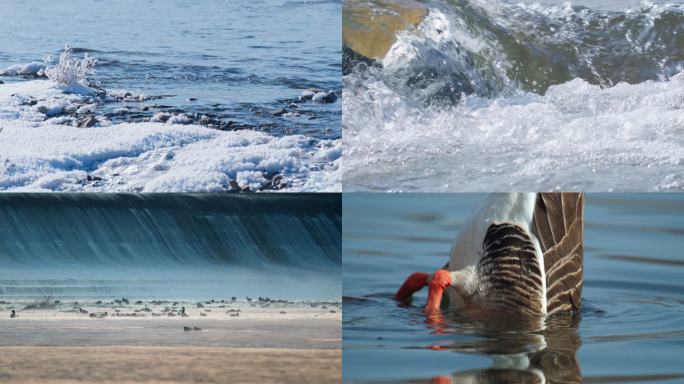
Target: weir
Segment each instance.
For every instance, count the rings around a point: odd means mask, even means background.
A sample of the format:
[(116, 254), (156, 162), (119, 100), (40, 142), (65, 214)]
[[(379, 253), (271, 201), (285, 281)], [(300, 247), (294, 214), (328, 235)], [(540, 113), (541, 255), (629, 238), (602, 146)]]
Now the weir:
[(277, 265), (315, 270), (337, 268), (341, 265), (341, 201), (339, 195), (313, 194), (253, 195), (124, 194), (0, 194), (0, 265), (39, 265), (62, 264), (85, 266), (235, 265), (249, 267)]

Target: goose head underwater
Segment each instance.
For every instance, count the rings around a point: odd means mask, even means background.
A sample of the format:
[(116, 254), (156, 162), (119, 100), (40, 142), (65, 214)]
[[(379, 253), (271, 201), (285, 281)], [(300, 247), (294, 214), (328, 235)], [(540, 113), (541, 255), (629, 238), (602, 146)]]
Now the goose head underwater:
[(581, 303), (583, 278), (583, 215), (584, 195), (580, 193), (508, 193), (491, 195), (466, 223), (458, 235), (452, 247), (448, 264), (432, 274), (417, 272), (410, 275), (395, 294), (395, 300), (408, 301), (414, 293), (427, 286), (428, 296), (425, 312), (429, 314), (438, 313), (443, 306), (458, 311), (475, 311), (479, 313), (492, 313), (505, 312), (537, 316), (563, 312), (578, 312)]

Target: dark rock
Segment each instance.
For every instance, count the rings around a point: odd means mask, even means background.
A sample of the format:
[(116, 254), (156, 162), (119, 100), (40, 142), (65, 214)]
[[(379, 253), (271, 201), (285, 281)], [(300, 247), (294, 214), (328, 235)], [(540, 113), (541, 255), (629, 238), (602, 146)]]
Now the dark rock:
[(261, 191), (276, 190), (284, 189), (289, 186), (281, 174), (277, 174), (276, 175), (270, 174), (265, 174), (264, 176), (268, 181), (258, 189)]
[(321, 92), (321, 90), (316, 88), (310, 88), (304, 91), (303, 91), (301, 95), (299, 96), (299, 100), (303, 101), (310, 100), (319, 92)]
[(58, 116), (64, 113), (64, 110), (61, 108), (56, 108), (52, 110), (47, 107), (43, 105), (42, 105), (38, 107), (38, 112), (44, 114), (48, 117), (53, 117)]
[(237, 300), (237, 298), (235, 297), (231, 297), (231, 301), (233, 301), (233, 302)]
[(81, 128), (88, 128), (93, 126), (99, 123), (99, 121), (93, 116), (88, 116), (88, 117), (79, 123), (78, 127)]
[(285, 314), (288, 312), (284, 311), (280, 311), (279, 314)]
[(140, 305), (144, 303), (143, 302), (139, 300), (135, 302), (136, 305)]
[[(242, 189), (235, 180), (231, 179), (229, 182), (229, 183), (231, 190), (238, 191), (242, 190)], [(251, 300), (252, 299), (248, 300), (251, 301)]]
[(282, 109), (272, 112), (271, 113), (272, 116), (277, 117), (281, 116), (287, 113), (287, 110), (283, 108)]
[(342, 61), (343, 67), (343, 75), (350, 74), (357, 65), (361, 63), (365, 64), (365, 66), (379, 66), (379, 64), (374, 60), (366, 57), (354, 51), (350, 48), (344, 44), (343, 49)]
[(122, 298), (122, 303), (127, 304), (129, 304), (129, 300), (125, 298)]
[(332, 91), (325, 92), (323, 91), (324, 92), (319, 92), (315, 94), (312, 98), (312, 101), (322, 103), (334, 103), (337, 99), (337, 98), (336, 94)]
[(191, 97), (187, 99), (188, 101), (192, 102), (197, 100), (197, 98)]
[(204, 305), (203, 304), (198, 302), (196, 305), (197, 308), (204, 308)]

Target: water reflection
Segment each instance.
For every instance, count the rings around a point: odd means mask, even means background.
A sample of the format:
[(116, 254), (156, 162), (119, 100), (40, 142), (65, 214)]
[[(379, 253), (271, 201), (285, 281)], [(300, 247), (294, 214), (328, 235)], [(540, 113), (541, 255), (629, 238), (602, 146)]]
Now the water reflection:
[(426, 317), (426, 324), (434, 333), (445, 334), (469, 334), (477, 337), (471, 340), (451, 341), (447, 344), (429, 345), (428, 349), (466, 353), (483, 354), (492, 358), (492, 365), (487, 368), (455, 372), (449, 376), (436, 376), (427, 382), (438, 383), (581, 383), (582, 379), (577, 353), (581, 343), (578, 330), (581, 315), (567, 316), (555, 316), (547, 319), (523, 317), (446, 313)]

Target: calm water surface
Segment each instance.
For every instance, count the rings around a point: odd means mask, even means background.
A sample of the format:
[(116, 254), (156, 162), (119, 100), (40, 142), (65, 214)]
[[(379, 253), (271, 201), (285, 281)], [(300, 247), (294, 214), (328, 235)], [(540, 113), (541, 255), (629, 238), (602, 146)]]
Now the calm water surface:
[(482, 199), (483, 195), (460, 194), (444, 195), (393, 195), (345, 194), (343, 204), (344, 311), (343, 324), (345, 382), (448, 382), (459, 383), (540, 382), (637, 382), (682, 383), (684, 379), (684, 260), (682, 253), (684, 194), (587, 194), (585, 212), (585, 261), (583, 307), (580, 317), (551, 319), (543, 326), (519, 323), (511, 319), (494, 320), (486, 324), (462, 318), (456, 313), (444, 312), (444, 319), (428, 321), (420, 309), (426, 302), (426, 291), (416, 294), (412, 307), (400, 307), (390, 298), (406, 276), (413, 271), (433, 272), (447, 261), (451, 244), (459, 228)]

